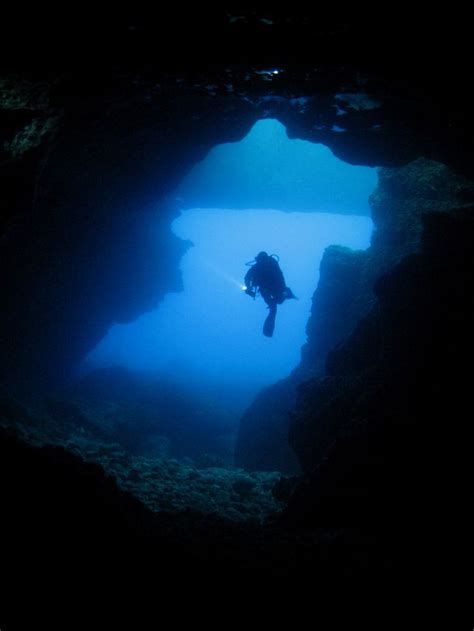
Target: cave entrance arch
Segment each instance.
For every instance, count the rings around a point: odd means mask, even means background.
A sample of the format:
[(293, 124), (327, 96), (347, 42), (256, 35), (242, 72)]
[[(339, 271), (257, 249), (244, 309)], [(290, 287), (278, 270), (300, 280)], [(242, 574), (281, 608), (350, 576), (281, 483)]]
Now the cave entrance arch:
[[(286, 376), (297, 366), (305, 339), (305, 326), (310, 314), (312, 295), (318, 283), (319, 263), (325, 248), (333, 243), (362, 250), (369, 246), (372, 227), (368, 198), (376, 184), (375, 168), (352, 166), (337, 159), (327, 147), (305, 141), (288, 139), (284, 125), (273, 119), (264, 119), (257, 122), (243, 141), (218, 145), (188, 173), (174, 193), (175, 201), (182, 213), (173, 224), (174, 233), (193, 244), (182, 259), (184, 292), (169, 294), (156, 311), (142, 316), (132, 324), (114, 326), (87, 359), (87, 366), (118, 364), (137, 369), (156, 369), (179, 378), (197, 382), (200, 387), (225, 396), (235, 407), (244, 409), (258, 389)], [(279, 310), (274, 338), (263, 338), (261, 331), (266, 312), (262, 299), (255, 303), (242, 293), (241, 286), (247, 262), (261, 250), (278, 253), (287, 283), (300, 299), (283, 304)]]

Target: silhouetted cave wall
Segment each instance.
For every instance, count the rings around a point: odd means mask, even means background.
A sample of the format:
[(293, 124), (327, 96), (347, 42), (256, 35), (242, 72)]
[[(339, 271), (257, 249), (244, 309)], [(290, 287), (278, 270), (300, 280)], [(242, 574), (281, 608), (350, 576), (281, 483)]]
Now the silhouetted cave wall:
[(375, 283), (375, 305), (345, 343), (328, 355), (325, 376), (306, 382), (301, 390), (290, 428), (290, 442), (298, 455), (306, 476), (291, 500), (287, 516), (293, 523), (306, 524), (367, 523), (371, 522), (399, 524), (408, 519), (414, 524), (434, 524), (437, 529), (458, 510), (444, 493), (453, 457), (458, 450), (460, 436), (465, 435), (463, 420), (471, 398), (470, 372), (460, 367), (469, 363), (473, 348), (472, 332), (474, 275), (473, 261), (474, 229), (473, 207), (425, 215), (421, 252), (408, 256)]
[[(288, 441), (291, 414), (300, 384), (317, 375), (324, 375), (326, 358), (329, 352), (347, 339), (361, 319), (369, 313), (376, 303), (373, 287), (376, 280), (408, 254), (418, 251), (422, 236), (423, 217), (428, 213), (452, 212), (457, 209), (469, 207), (474, 193), (474, 185), (442, 164), (420, 158), (404, 167), (379, 169), (379, 184), (369, 200), (375, 227), (370, 248), (362, 253), (335, 246), (327, 247), (320, 265), (320, 280), (314, 295), (311, 315), (307, 325), (307, 343), (303, 346), (301, 363), (288, 378), (263, 391), (246, 412), (241, 421), (236, 452), (236, 464), (251, 469), (275, 469), (290, 473), (299, 471), (294, 456), (295, 449), (301, 464), (315, 463), (323, 455), (337, 434), (340, 424), (346, 421), (346, 412), (328, 412), (325, 419), (312, 423), (309, 431), (294, 426), (292, 433), (292, 450)], [(311, 396), (317, 409), (327, 405), (343, 387), (322, 376), (319, 381), (311, 381)], [(309, 459), (305, 456), (307, 448), (313, 451)]]
[(280, 471), (286, 473), (293, 473), (301, 470), (295, 453), (290, 447), (288, 439), (289, 425), (289, 416), (296, 403), (296, 380), (291, 376), (263, 389), (244, 413), (240, 421), (235, 451), (235, 465), (251, 471)]
[[(216, 143), (223, 140), (236, 140), (246, 134), (255, 116), (244, 102), (237, 112), (231, 102), (212, 103), (212, 112), (207, 98), (176, 100), (160, 93), (153, 105), (148, 104), (148, 91), (131, 95), (126, 88), (117, 94), (84, 95), (73, 85), (67, 95), (49, 94), (51, 100), (62, 104), (61, 118), (55, 118), (55, 133), (44, 134), (45, 147), (37, 164), (25, 157), (35, 151), (42, 138), (28, 136), (24, 128), (11, 126), (6, 169), (24, 169), (34, 191), (30, 204), (16, 209), (7, 224), (3, 239), (2, 287), (6, 306), (1, 317), (3, 362), (1, 370), (2, 380), (18, 385), (23, 394), (32, 387), (49, 387), (60, 384), (84, 355), (100, 340), (112, 323), (130, 321), (156, 306), (165, 293), (181, 289), (179, 261), (187, 246), (171, 233), (170, 224), (177, 214), (175, 201), (167, 197), (184, 173)], [(15, 82), (10, 80), (4, 104), (6, 111), (22, 111), (25, 118), (25, 84), (19, 97), (15, 95)], [(19, 204), (14, 183), (8, 192), (10, 209)], [(15, 149), (24, 135), (22, 153)], [(39, 88), (34, 84), (29, 85), (32, 93)]]

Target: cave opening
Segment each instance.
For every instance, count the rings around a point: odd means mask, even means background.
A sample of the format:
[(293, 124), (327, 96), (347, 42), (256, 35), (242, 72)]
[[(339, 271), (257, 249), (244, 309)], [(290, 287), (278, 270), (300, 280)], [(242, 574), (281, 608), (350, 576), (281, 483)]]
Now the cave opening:
[[(334, 244), (364, 250), (370, 243), (372, 223), (369, 217), (316, 212), (306, 213), (263, 209), (194, 208), (185, 211), (173, 224), (173, 230), (180, 237), (194, 243), (182, 258), (183, 292), (168, 294), (158, 309), (129, 324), (115, 325), (87, 359), (84, 368), (119, 365), (134, 370), (153, 371), (206, 392), (237, 413), (242, 413), (259, 390), (287, 376), (299, 363), (313, 293), (318, 283), (320, 261), (327, 246)], [(262, 326), (268, 312), (267, 306), (260, 295), (253, 299), (244, 294), (243, 278), (255, 256), (262, 249), (277, 256), (286, 281), (298, 298), (278, 306), (274, 336), (267, 338), (262, 333)]]
[[(104, 388), (121, 392), (114, 403), (127, 406), (128, 421), (121, 420), (120, 439), (140, 455), (151, 456), (158, 454), (203, 464), (233, 467), (240, 419), (260, 391), (287, 377), (299, 364), (314, 292), (318, 284), (319, 266), (325, 249), (332, 244), (360, 251), (369, 247), (373, 228), (368, 200), (377, 183), (375, 168), (352, 166), (337, 159), (326, 146), (288, 138), (285, 126), (273, 119), (259, 120), (241, 142), (215, 146), (187, 175), (173, 194), (181, 214), (173, 221), (173, 233), (190, 244), (181, 264), (183, 292), (167, 295), (157, 309), (128, 324), (115, 324), (84, 361), (79, 395), (90, 399), (92, 391), (97, 405)], [(261, 249), (277, 255), (286, 280), (299, 300), (286, 301), (278, 310), (275, 334), (269, 339), (261, 334), (267, 307), (261, 297), (254, 301), (243, 293), (242, 285), (247, 266)], [(240, 462), (247, 469), (287, 470), (285, 464), (253, 466)], [(108, 415), (102, 403), (99, 415)]]

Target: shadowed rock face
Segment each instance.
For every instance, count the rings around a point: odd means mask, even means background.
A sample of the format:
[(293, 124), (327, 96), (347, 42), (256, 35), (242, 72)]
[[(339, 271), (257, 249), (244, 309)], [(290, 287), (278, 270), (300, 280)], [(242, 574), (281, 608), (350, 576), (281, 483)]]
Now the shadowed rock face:
[[(204, 598), (210, 586), (217, 588), (224, 581), (226, 590), (256, 581), (278, 586), (294, 573), (293, 581), (302, 580), (310, 571), (313, 585), (340, 584), (341, 574), (352, 581), (368, 576), (367, 567), (377, 574), (377, 580), (393, 572), (393, 550), (381, 556), (373, 536), (347, 529), (300, 533), (287, 532), (276, 525), (236, 524), (224, 519), (188, 511), (178, 515), (171, 513), (153, 513), (130, 494), (121, 490), (100, 466), (88, 463), (60, 448), (27, 446), (0, 430), (0, 463), (2, 479), (9, 481), (2, 494), (2, 568), (6, 577), (2, 618), (10, 626), (28, 628), (30, 622), (47, 621), (59, 630), (64, 624), (65, 615), (50, 604), (52, 592), (63, 604), (70, 604), (74, 621), (83, 616), (89, 620), (100, 611), (107, 615), (107, 621), (123, 619), (124, 611), (130, 606), (136, 622), (138, 616), (148, 616), (148, 622), (156, 617), (156, 591), (175, 599), (177, 588), (182, 599)], [(93, 606), (89, 598), (75, 611), (73, 605), (77, 603), (77, 593), (84, 589), (98, 597)], [(113, 591), (113, 602), (104, 601), (104, 584)], [(192, 620), (197, 613), (193, 606)], [(117, 604), (118, 595), (124, 603)]]
[(235, 465), (253, 471), (280, 471), (284, 473), (294, 473), (301, 470), (294, 452), (290, 447), (288, 439), (289, 415), (296, 402), (296, 388), (294, 380), (290, 377), (263, 389), (245, 412), (240, 421), (235, 453)]
[[(351, 393), (357, 378), (337, 380), (325, 370), (327, 354), (346, 341), (359, 323), (360, 334), (352, 354), (354, 370), (368, 362), (366, 357), (375, 358), (379, 348), (376, 295), (373, 290), (376, 281), (409, 254), (419, 251), (423, 229), (423, 218), (428, 213), (449, 213), (468, 207), (474, 189), (472, 183), (439, 163), (420, 158), (404, 167), (379, 169), (379, 185), (369, 200), (375, 227), (370, 248), (361, 253), (335, 246), (326, 249), (320, 267), (320, 280), (314, 295), (312, 310), (307, 326), (307, 342), (302, 349), (301, 363), (289, 377), (261, 393), (242, 418), (236, 453), (236, 463), (250, 469), (275, 469), (287, 472), (298, 471), (292, 451), (296, 452), (304, 471), (318, 462), (335, 439), (349, 412), (344, 400), (351, 406)], [(291, 449), (288, 442), (292, 406), (299, 396), (305, 407), (310, 400), (311, 414), (298, 416), (299, 420), (291, 429)]]
[(393, 270), (379, 279), (375, 285), (376, 305), (344, 344), (328, 355), (326, 377), (305, 384), (292, 419), (290, 438), (308, 478), (295, 495), (288, 514), (290, 519), (306, 523), (368, 522), (372, 520), (404, 520), (409, 515), (414, 522), (432, 519), (440, 506), (439, 477), (443, 475), (439, 460), (443, 453), (450, 460), (451, 440), (446, 424), (452, 422), (458, 427), (470, 398), (470, 377), (458, 367), (472, 355), (473, 272), (472, 267), (473, 217), (471, 208), (451, 214), (429, 214), (424, 220), (425, 230), (421, 252), (404, 258)]

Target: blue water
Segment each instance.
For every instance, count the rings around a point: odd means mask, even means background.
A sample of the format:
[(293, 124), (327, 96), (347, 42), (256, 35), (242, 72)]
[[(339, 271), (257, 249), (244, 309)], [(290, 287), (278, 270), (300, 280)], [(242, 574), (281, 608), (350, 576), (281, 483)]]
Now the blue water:
[[(137, 369), (162, 369), (190, 380), (234, 383), (237, 390), (244, 390), (270, 383), (289, 374), (299, 361), (301, 347), (305, 340), (305, 328), (311, 306), (311, 298), (318, 281), (320, 260), (326, 246), (337, 243), (361, 250), (369, 245), (373, 222), (367, 217), (313, 213), (284, 213), (280, 211), (196, 209), (187, 212), (174, 222), (173, 229), (178, 236), (192, 240), (195, 246), (186, 253), (182, 261), (184, 292), (177, 294), (170, 294), (156, 311), (144, 315), (132, 324), (113, 326), (108, 334), (89, 356), (89, 362), (99, 365), (118, 364)], [(261, 333), (267, 306), (261, 298), (253, 300), (242, 291), (241, 286), (247, 268), (244, 263), (251, 260), (262, 249), (278, 254), (285, 279), (300, 300), (288, 300), (278, 308), (275, 333), (270, 340)]]
[[(220, 146), (212, 150), (207, 159), (195, 167), (176, 194), (184, 211), (173, 223), (173, 230), (180, 238), (192, 241), (194, 245), (182, 258), (184, 292), (177, 294), (169, 294), (156, 310), (127, 325), (114, 325), (105, 337), (89, 355), (84, 365), (85, 369), (109, 365), (121, 365), (134, 369), (159, 371), (212, 391), (233, 393), (236, 399), (246, 400), (261, 387), (288, 375), (299, 362), (300, 350), (306, 339), (305, 328), (310, 312), (312, 296), (318, 282), (320, 261), (326, 246), (337, 244), (356, 249), (368, 248), (373, 225), (369, 215), (368, 197), (377, 184), (375, 170), (350, 166), (336, 159), (326, 147), (288, 139), (283, 127), (275, 121), (260, 121), (243, 142)], [(286, 282), (300, 300), (289, 300), (278, 308), (274, 337), (268, 339), (262, 335), (262, 326), (268, 311), (262, 299), (253, 300), (243, 292), (241, 286), (247, 269), (245, 263), (252, 260), (260, 250), (278, 254)], [(269, 186), (273, 196), (278, 179), (285, 191), (293, 190), (294, 198), (288, 197), (287, 213), (273, 208), (236, 210), (232, 205), (233, 197), (238, 197), (238, 205), (262, 197), (268, 165), (272, 164)], [(219, 197), (226, 207), (201, 208), (191, 205), (193, 199), (210, 201)], [(311, 194), (315, 202), (311, 212), (293, 212)], [(234, 165), (235, 185), (229, 185), (230, 164)], [(301, 172), (301, 188), (294, 182), (299, 167)], [(205, 186), (213, 181), (221, 183), (213, 191)], [(295, 156), (298, 169), (289, 159)], [(308, 187), (311, 172), (311, 192)]]
[(276, 120), (266, 119), (257, 122), (246, 137), (241, 142), (223, 144), (213, 148), (204, 160), (196, 165), (184, 179), (176, 192), (181, 208), (232, 208), (237, 209), (264, 208), (288, 211), (333, 212), (339, 214), (370, 214), (367, 198), (376, 186), (375, 169), (367, 167), (355, 167), (336, 158), (328, 147), (300, 140), (289, 140), (284, 126)]

